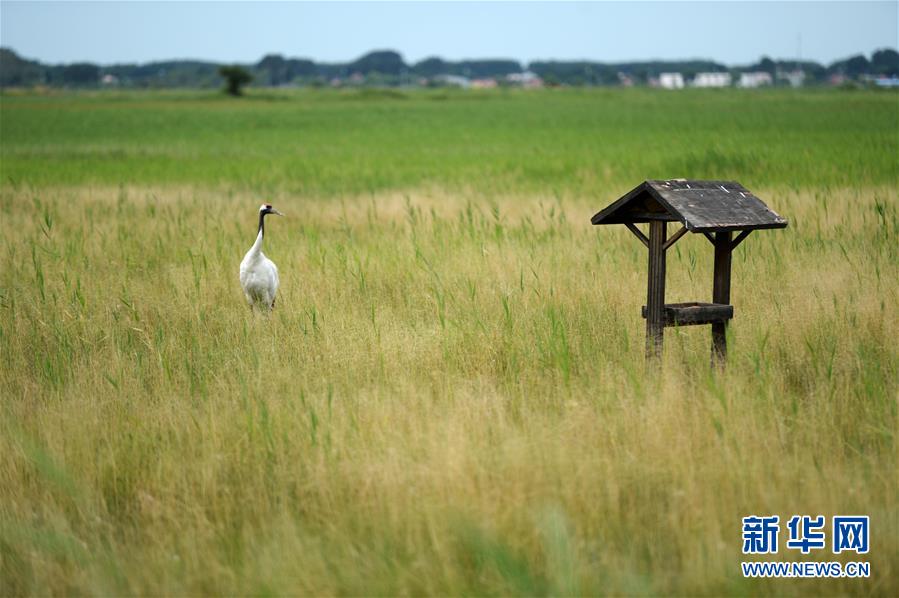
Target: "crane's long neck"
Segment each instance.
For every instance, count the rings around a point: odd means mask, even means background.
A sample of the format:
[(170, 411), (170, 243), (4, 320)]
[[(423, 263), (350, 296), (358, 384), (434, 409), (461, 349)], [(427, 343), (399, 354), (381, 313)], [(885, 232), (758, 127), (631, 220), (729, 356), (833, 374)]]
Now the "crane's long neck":
[(260, 212), (258, 232), (256, 240), (250, 250), (250, 254), (254, 255), (258, 255), (261, 251), (263, 241), (264, 233), (264, 218), (266, 214), (265, 212)]

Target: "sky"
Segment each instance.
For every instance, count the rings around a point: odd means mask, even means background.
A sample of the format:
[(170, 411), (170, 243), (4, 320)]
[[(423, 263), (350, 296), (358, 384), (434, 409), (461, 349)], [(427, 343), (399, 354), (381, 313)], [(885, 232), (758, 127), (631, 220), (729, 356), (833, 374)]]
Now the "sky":
[(899, 0), (874, 2), (858, 1), (822, 2), (733, 1), (545, 2), (339, 2), (117, 1), (109, 2), (0, 0), (0, 43), (25, 57), (48, 63), (92, 62), (106, 64), (189, 58), (222, 62), (255, 62), (269, 52), (327, 62), (348, 62), (373, 49), (396, 49), (410, 63), (435, 55), (452, 61), (465, 58), (509, 58), (525, 61), (552, 59), (615, 62), (635, 60), (705, 58), (731, 65), (750, 64), (765, 55), (775, 58), (814, 60), (826, 64), (861, 52), (869, 56), (874, 49), (899, 46)]

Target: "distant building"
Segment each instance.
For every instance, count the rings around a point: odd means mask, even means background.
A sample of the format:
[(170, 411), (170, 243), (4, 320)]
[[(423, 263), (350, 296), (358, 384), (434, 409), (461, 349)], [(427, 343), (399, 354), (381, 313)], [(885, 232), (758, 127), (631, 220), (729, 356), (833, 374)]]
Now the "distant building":
[(507, 82), (513, 85), (518, 85), (527, 88), (538, 88), (543, 87), (543, 80), (536, 74), (530, 71), (527, 71), (519, 73), (512, 73), (506, 76)]
[(899, 88), (899, 77), (879, 77), (875, 79), (875, 83), (878, 87), (887, 88)]
[(497, 81), (493, 78), (484, 78), (480, 79), (475, 79), (471, 81), (471, 87), (475, 89), (489, 89), (496, 88), (498, 85)]
[(467, 89), (471, 86), (471, 82), (469, 78), (456, 75), (444, 74), (434, 77), (434, 81), (440, 85), (451, 86)]
[(618, 72), (617, 75), (620, 85), (624, 87), (634, 87), (635, 82), (632, 76), (626, 73), (622, 72)]
[(765, 86), (769, 86), (773, 84), (773, 79), (770, 73), (763, 71), (756, 72), (747, 72), (741, 73), (738, 86), (742, 88), (755, 88)]
[(110, 74), (106, 74), (101, 78), (101, 83), (105, 86), (117, 86), (119, 82), (119, 78), (114, 75)]
[(804, 70), (798, 69), (793, 71), (778, 71), (777, 76), (778, 80), (783, 80), (789, 83), (790, 86), (795, 88), (803, 86), (805, 78)]
[(692, 82), (693, 87), (713, 88), (730, 87), (732, 80), (730, 73), (724, 72), (702, 72), (696, 74)]
[(661, 73), (658, 80), (659, 82), (659, 86), (666, 89), (680, 89), (684, 88), (684, 79), (681, 73), (677, 72), (678, 73)]
[(840, 73), (836, 73), (831, 75), (828, 79), (829, 84), (833, 86), (841, 86), (852, 81), (844, 74)]

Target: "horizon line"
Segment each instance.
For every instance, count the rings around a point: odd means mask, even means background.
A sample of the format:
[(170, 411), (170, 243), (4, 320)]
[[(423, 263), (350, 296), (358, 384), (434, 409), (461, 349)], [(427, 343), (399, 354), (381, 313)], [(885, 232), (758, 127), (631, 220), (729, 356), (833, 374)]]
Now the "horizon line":
[[(32, 58), (24, 55), (11, 46), (0, 45), (0, 49), (9, 50), (21, 59), (50, 66), (61, 66), (79, 64), (91, 64), (101, 67), (109, 67), (125, 65), (142, 65), (166, 62), (193, 62), (234, 65), (255, 65), (267, 56), (280, 56), (286, 60), (309, 60), (315, 64), (328, 65), (342, 65), (349, 64), (377, 52), (390, 52), (398, 54), (405, 65), (410, 67), (430, 59), (439, 59), (449, 63), (494, 61), (513, 61), (523, 66), (543, 62), (569, 63), (586, 62), (611, 65), (659, 62), (711, 62), (734, 67), (745, 66), (741, 63), (730, 63), (709, 57), (647, 58), (608, 61), (591, 58), (538, 58), (530, 60), (524, 60), (512, 57), (492, 56), (461, 58), (455, 59), (433, 54), (409, 63), (401, 51), (389, 48), (374, 48), (352, 59), (337, 61), (320, 60), (307, 56), (289, 56), (281, 52), (271, 51), (262, 54), (260, 58), (250, 62), (212, 59), (194, 57), (160, 58), (143, 61), (97, 62), (89, 60), (77, 60), (65, 62), (46, 62), (39, 58)], [(775, 57), (764, 53), (756, 59), (755, 64), (766, 58), (776, 62), (815, 63), (825, 65), (843, 61), (858, 55), (868, 58), (876, 52), (887, 50), (897, 51), (896, 47), (885, 46), (874, 49), (869, 54), (861, 50), (830, 62), (823, 62), (816, 59), (801, 57)], [(748, 62), (745, 67), (755, 63)]]

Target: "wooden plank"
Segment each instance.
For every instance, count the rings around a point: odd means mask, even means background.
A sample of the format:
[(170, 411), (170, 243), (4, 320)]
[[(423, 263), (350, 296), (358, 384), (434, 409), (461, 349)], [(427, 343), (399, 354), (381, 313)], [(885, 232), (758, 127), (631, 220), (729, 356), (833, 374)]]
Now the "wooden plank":
[(733, 241), (731, 245), (731, 252), (752, 232), (751, 228), (750, 230), (743, 230)]
[[(725, 322), (733, 317), (733, 306), (727, 305), (691, 302), (691, 303), (668, 304), (664, 305), (664, 323), (665, 327), (697, 325), (706, 325), (718, 322)], [(647, 312), (646, 306), (642, 306), (642, 315), (645, 319)]]
[(633, 224), (628, 222), (629, 223), (625, 223), (626, 227), (648, 248), (649, 246), (649, 241), (647, 237)]
[(675, 221), (680, 220), (675, 211), (650, 186), (650, 181), (645, 181), (632, 190), (593, 216), (590, 221), (595, 225), (620, 224), (628, 222), (649, 222), (654, 220)]
[(663, 248), (666, 251), (684, 235), (688, 232), (687, 226), (682, 226), (677, 232), (664, 243)]
[(615, 202), (592, 217), (592, 224), (617, 224), (629, 222), (645, 222), (659, 219), (683, 222), (690, 232), (719, 232), (750, 229), (782, 228), (787, 226), (787, 220), (776, 213), (739, 183), (731, 181), (677, 179), (673, 180), (650, 180), (642, 183)]
[(645, 193), (648, 187), (648, 183), (644, 182), (639, 185), (614, 202), (596, 214), (591, 219), (592, 225), (607, 224), (610, 217), (618, 213), (621, 209), (630, 204), (633, 199), (638, 196)]
[(669, 222), (676, 221), (676, 217), (673, 215), (666, 212), (662, 212), (641, 210), (628, 210), (621, 213), (620, 217), (622, 221), (637, 222), (647, 222), (657, 220)]
[(663, 247), (665, 242), (667, 224), (662, 221), (650, 222), (647, 303), (646, 334), (646, 345), (645, 350), (647, 360), (655, 361), (661, 358), (664, 328), (664, 306), (666, 263), (666, 255)]
[[(715, 245), (712, 302), (718, 304), (730, 304), (730, 294), (732, 251), (732, 232), (716, 232), (715, 237)], [(726, 360), (727, 351), (726, 342), (726, 333), (727, 321), (712, 323), (712, 364), (722, 366)]]
[(777, 214), (739, 183), (731, 181), (701, 180), (674, 180), (672, 181), (647, 181), (650, 191), (657, 193), (693, 231), (724, 231), (741, 229), (772, 228), (784, 228), (788, 221)]

